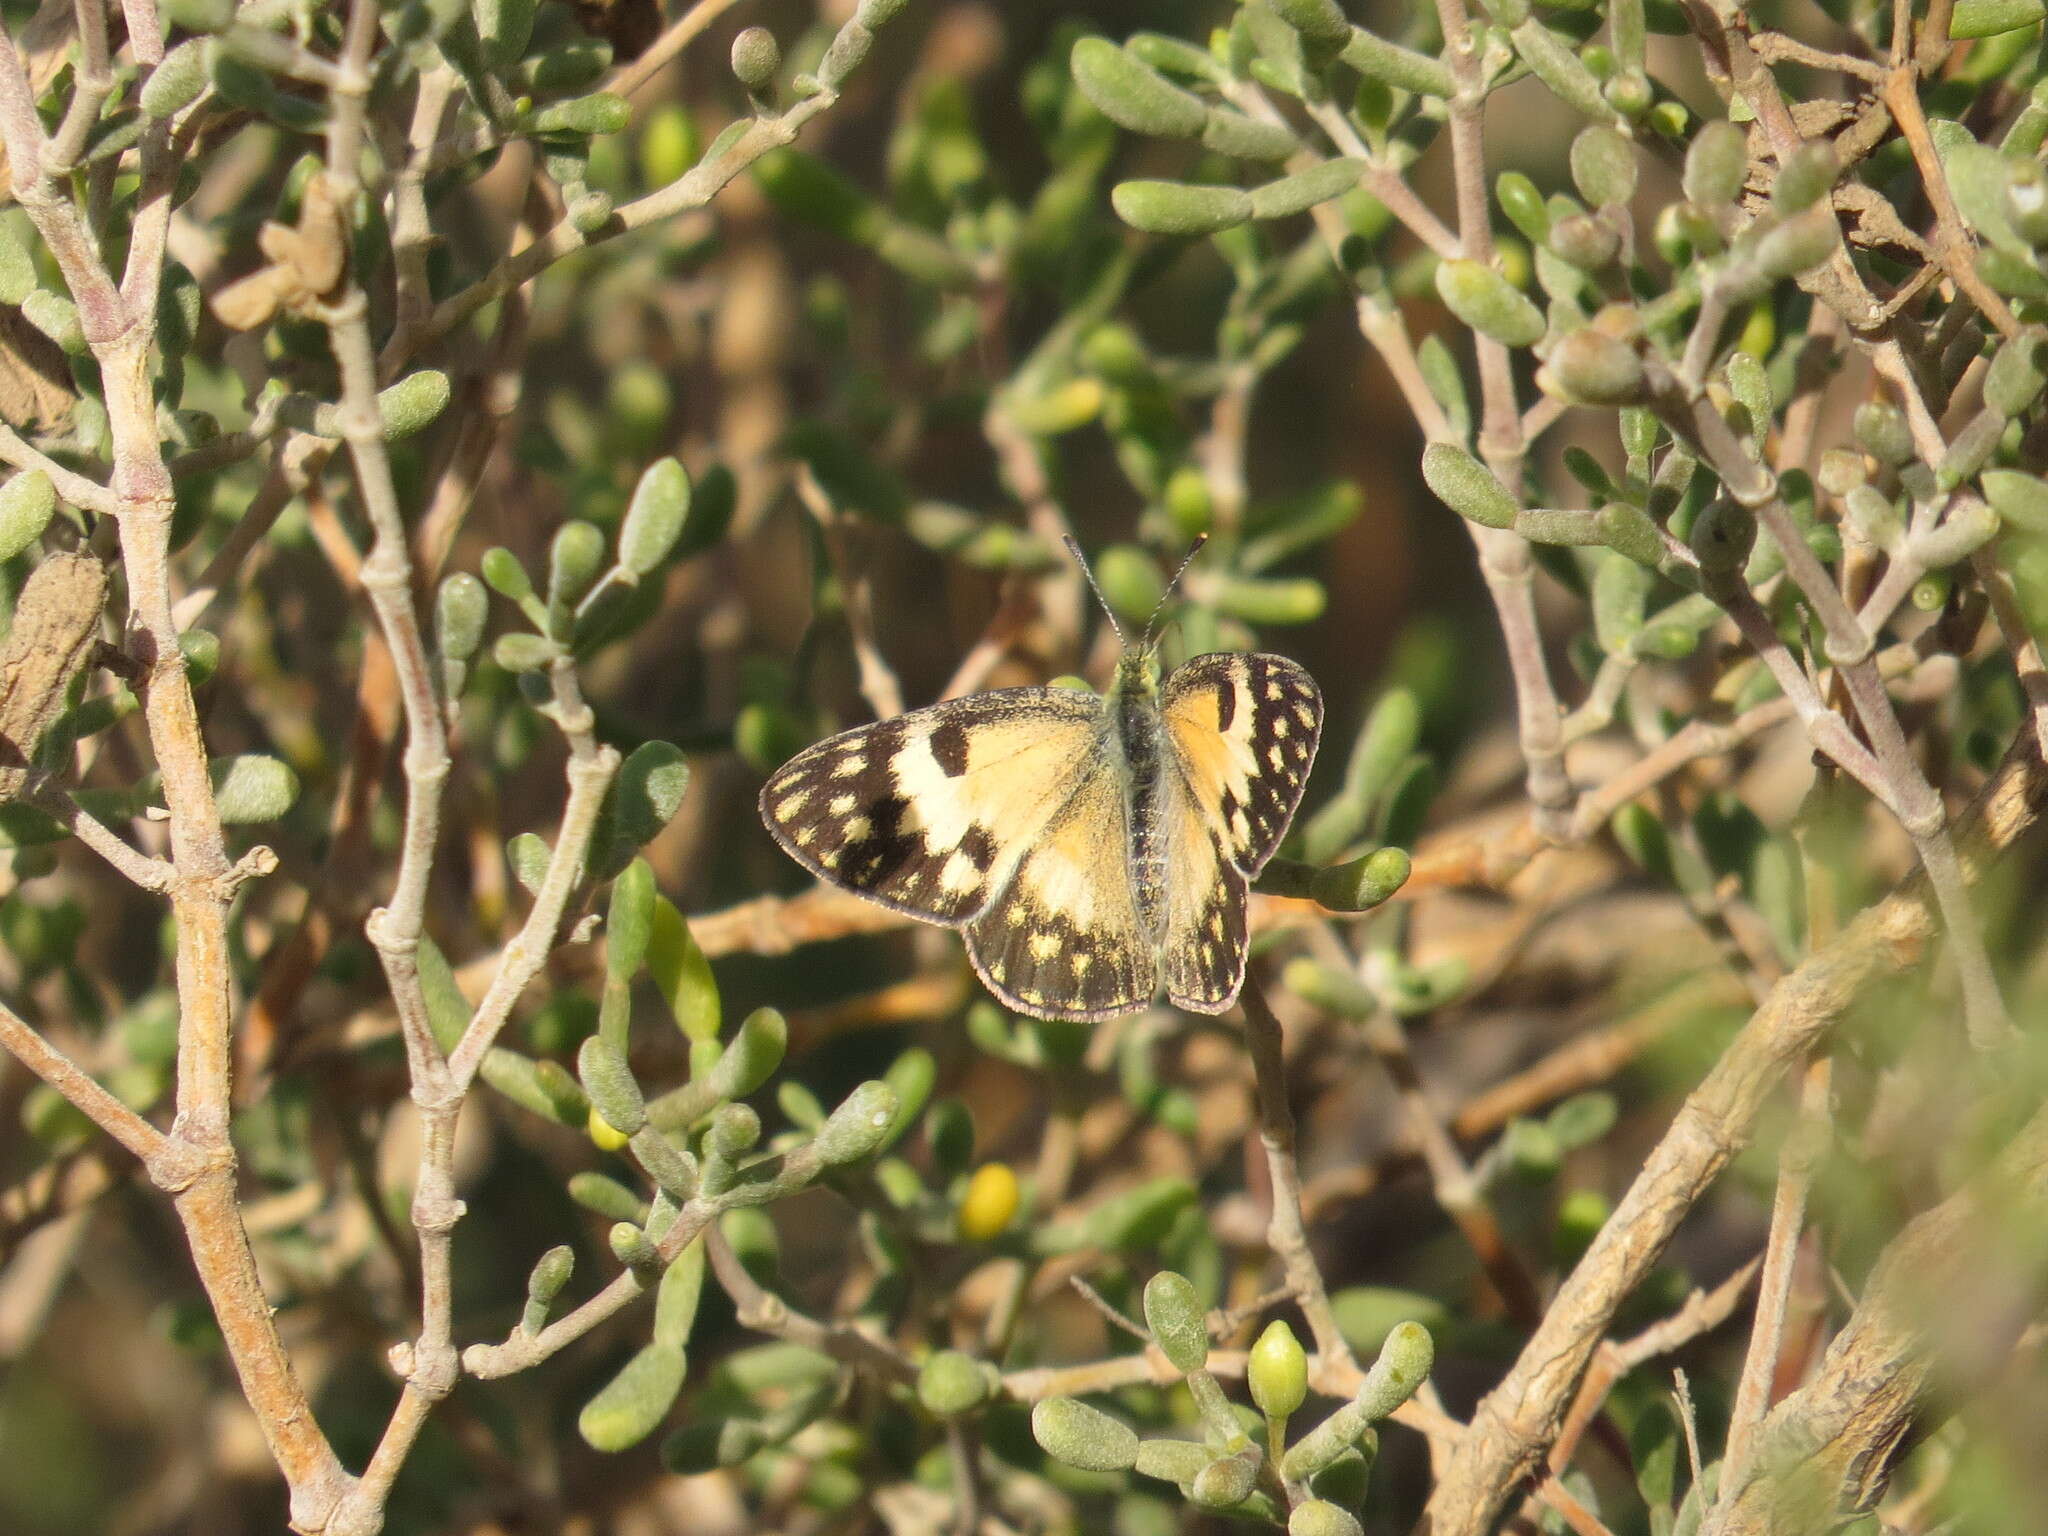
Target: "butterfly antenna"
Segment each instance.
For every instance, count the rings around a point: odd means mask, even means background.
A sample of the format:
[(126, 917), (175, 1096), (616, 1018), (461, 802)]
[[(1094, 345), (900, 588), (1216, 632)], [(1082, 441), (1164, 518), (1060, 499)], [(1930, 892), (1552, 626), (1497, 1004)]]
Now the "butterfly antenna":
[(1097, 581), (1090, 565), (1073, 535), (1066, 535), (1063, 542), (1081, 570), (1113, 630), (1121, 643), (1127, 645), (1128, 641)]
[(1204, 532), (1195, 536), (1192, 546), (1164, 590), (1147, 624), (1144, 634), (1144, 643), (1148, 647), (1153, 643), (1154, 628), (1182, 577), (1207, 543), (1209, 535)]

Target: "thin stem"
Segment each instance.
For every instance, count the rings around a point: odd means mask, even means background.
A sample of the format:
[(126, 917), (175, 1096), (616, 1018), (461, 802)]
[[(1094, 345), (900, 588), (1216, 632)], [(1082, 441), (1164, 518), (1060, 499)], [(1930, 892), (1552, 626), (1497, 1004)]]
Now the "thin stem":
[(0, 1045), (146, 1165), (156, 1159), (166, 1146), (165, 1136), (116, 1097), (5, 1005), (0, 1003)]
[(1296, 1126), (1288, 1099), (1282, 1028), (1256, 976), (1247, 976), (1241, 995), (1246, 1024), (1247, 1045), (1253, 1068), (1261, 1139), (1271, 1187), (1267, 1242), (1281, 1265), (1314, 1338), (1317, 1356), (1326, 1364), (1355, 1365), (1351, 1350), (1336, 1322), (1320, 1270), (1309, 1247), (1301, 1212), (1301, 1190), (1296, 1151)]

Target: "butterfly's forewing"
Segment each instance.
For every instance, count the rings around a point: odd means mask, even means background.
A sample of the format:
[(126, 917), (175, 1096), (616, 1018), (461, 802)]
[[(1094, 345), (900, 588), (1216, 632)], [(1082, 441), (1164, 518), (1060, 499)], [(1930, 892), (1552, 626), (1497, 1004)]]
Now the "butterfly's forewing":
[(1095, 761), (1103, 711), (1093, 694), (1063, 689), (1000, 689), (943, 703), (836, 735), (798, 754), (771, 777), (759, 797), (762, 819), (785, 851), (816, 875), (878, 903), (937, 923), (960, 926), (975, 916), (1003, 889), (1032, 845), (1074, 796)]
[(1247, 885), (1276, 849), (1300, 800), (1319, 737), (1322, 705), (1315, 683), (1302, 668), (1283, 658), (1261, 654), (1216, 654), (1197, 657), (1175, 671), (1166, 683), (1161, 709), (1173, 760), (1161, 799), (1169, 872), (1161, 960), (1168, 997), (1178, 1006), (1206, 1013), (1222, 1012), (1236, 1000), (1245, 971)]
[(1225, 858), (1248, 876), (1256, 875), (1280, 843), (1304, 790), (1321, 731), (1322, 703), (1315, 681), (1294, 661), (1267, 654), (1216, 653), (1196, 657), (1174, 671), (1165, 684), (1161, 710), (1182, 783), (1200, 815), (1217, 833)]
[(966, 930), (970, 956), (985, 984), (1011, 1009), (1042, 1018), (1097, 1020), (1128, 1014), (1153, 999), (1158, 983), (1154, 940), (1141, 924), (1131, 872), (1122, 768), (1115, 757), (1099, 752), (1091, 757), (1091, 769), (1054, 822), (1034, 841), (993, 903)]

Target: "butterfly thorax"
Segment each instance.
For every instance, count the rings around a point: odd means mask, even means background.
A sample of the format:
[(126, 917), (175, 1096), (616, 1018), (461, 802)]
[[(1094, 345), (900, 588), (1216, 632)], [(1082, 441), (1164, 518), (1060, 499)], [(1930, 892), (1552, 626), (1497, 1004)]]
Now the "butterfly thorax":
[(1165, 918), (1167, 858), (1164, 817), (1159, 813), (1166, 745), (1160, 709), (1159, 672), (1155, 654), (1148, 647), (1125, 652), (1107, 701), (1107, 719), (1125, 763), (1126, 824), (1129, 843), (1129, 861), (1140, 920), (1147, 931), (1156, 934), (1163, 928)]

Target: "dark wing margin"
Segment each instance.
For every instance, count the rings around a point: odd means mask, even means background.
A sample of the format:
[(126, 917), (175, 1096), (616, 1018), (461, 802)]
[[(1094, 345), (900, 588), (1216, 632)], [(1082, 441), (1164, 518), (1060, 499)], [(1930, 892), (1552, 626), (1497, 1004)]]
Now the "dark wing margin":
[(785, 852), (814, 875), (886, 907), (941, 924), (959, 927), (985, 908), (1038, 834), (1072, 794), (1093, 750), (1101, 714), (1099, 699), (1080, 691), (1032, 688), (994, 691), (943, 703), (838, 734), (799, 753), (766, 780), (758, 801), (763, 822)]

